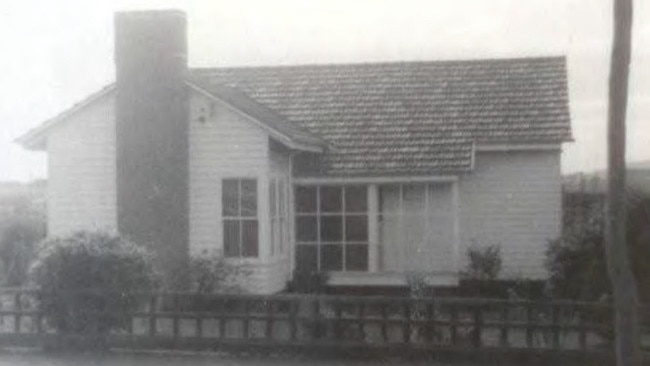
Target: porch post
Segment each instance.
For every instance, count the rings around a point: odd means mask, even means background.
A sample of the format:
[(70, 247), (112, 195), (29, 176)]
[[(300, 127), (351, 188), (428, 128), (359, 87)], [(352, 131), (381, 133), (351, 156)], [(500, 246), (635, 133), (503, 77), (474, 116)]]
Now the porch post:
[(369, 184), (367, 189), (368, 215), (368, 272), (374, 272), (381, 271), (382, 267), (381, 262), (381, 256), (379, 238), (379, 216), (378, 188), (376, 184)]

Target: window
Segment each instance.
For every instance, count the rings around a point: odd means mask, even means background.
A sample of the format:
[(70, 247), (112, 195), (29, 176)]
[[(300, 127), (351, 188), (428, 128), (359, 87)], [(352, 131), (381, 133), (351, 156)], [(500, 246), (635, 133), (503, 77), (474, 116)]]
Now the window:
[(445, 255), (446, 249), (451, 247), (454, 221), (454, 209), (452, 203), (452, 184), (409, 183), (403, 184), (380, 185), (378, 191), (378, 240), (378, 265), (380, 270), (393, 271), (399, 271), (405, 268), (412, 270), (430, 270), (432, 261), (436, 256)]
[(296, 265), (298, 270), (317, 271), (368, 271), (368, 223), (367, 190), (366, 186), (299, 186), (295, 187), (296, 231)]
[(222, 205), (224, 256), (229, 257), (258, 257), (258, 230), (257, 207), (257, 183), (255, 179), (224, 179), (222, 182)]
[(288, 186), (283, 178), (271, 178), (269, 186), (270, 211), (271, 233), (270, 241), (271, 245), (271, 255), (282, 254), (285, 250), (286, 243), (289, 239), (288, 234), (288, 205), (286, 200), (288, 196), (286, 190)]

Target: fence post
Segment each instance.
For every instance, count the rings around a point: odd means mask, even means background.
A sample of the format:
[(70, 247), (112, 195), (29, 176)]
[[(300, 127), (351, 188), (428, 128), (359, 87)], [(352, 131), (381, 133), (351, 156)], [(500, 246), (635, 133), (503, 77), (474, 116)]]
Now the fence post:
[(558, 306), (552, 306), (552, 312), (551, 316), (553, 337), (552, 340), (552, 345), (554, 349), (560, 349), (560, 312), (561, 308)]
[(509, 311), (511, 306), (511, 302), (507, 300), (503, 305), (501, 312), (501, 320), (502, 324), (500, 330), (500, 346), (505, 348), (509, 347), (508, 335), (509, 329)]
[(533, 340), (533, 330), (534, 332), (533, 321), (535, 320), (533, 314), (533, 308), (532, 304), (528, 303), (526, 306), (526, 342), (527, 348), (532, 348), (534, 347)]
[(321, 323), (320, 314), (320, 303), (318, 298), (314, 298), (312, 305), (312, 321), (311, 330), (310, 334), (312, 341), (318, 340), (322, 336), (322, 332), (326, 331), (326, 327)]
[(405, 343), (410, 343), (412, 325), (411, 322), (411, 312), (410, 301), (412, 301), (413, 300), (408, 300), (403, 303), (403, 315), (404, 319), (403, 328), (403, 342)]
[(579, 320), (580, 318), (579, 327), (579, 346), (582, 351), (586, 350), (586, 340), (587, 324), (585, 320), (585, 312), (583, 309), (583, 311), (579, 313)]
[(433, 301), (427, 302), (427, 305), (425, 335), (425, 339), (427, 343), (433, 343), (435, 336), (435, 311)]
[(267, 319), (266, 323), (265, 336), (268, 340), (272, 340), (273, 331), (274, 317), (274, 311), (273, 302), (269, 299), (265, 299), (266, 305)]
[(14, 308), (16, 312), (15, 311), (14, 324), (14, 332), (16, 333), (20, 333), (21, 328), (20, 326), (22, 311), (21, 296), (21, 292), (19, 291), (15, 294), (14, 299)]
[(365, 341), (366, 337), (365, 332), (365, 302), (362, 301), (358, 303), (359, 308), (358, 309), (358, 328), (361, 342)]
[(293, 342), (297, 340), (297, 307), (299, 299), (295, 299), (290, 300), (290, 306), (289, 310), (290, 310), (289, 316), (290, 328), (290, 338)]
[(179, 296), (176, 292), (173, 296), (172, 303), (173, 315), (172, 320), (173, 336), (175, 343), (178, 339), (180, 334), (179, 319)]
[(473, 312), (474, 328), (472, 334), (472, 343), (475, 348), (481, 347), (482, 327), (483, 327), (482, 322), (483, 324), (481, 305), (476, 305)]
[(245, 339), (249, 339), (250, 337), (250, 310), (251, 300), (247, 299), (243, 299), (243, 338)]
[(457, 308), (455, 304), (450, 304), (450, 338), (451, 346), (456, 346), (457, 344), (458, 339), (457, 334), (457, 329), (458, 317)]
[(381, 305), (381, 332), (382, 338), (384, 343), (388, 343), (388, 333), (387, 328), (388, 318), (387, 309), (387, 305), (384, 301)]
[(219, 318), (219, 338), (223, 339), (224, 338), (226, 337), (226, 315), (227, 299), (222, 298), (219, 302), (220, 306)]
[(157, 304), (157, 295), (153, 294), (150, 299), (149, 310), (150, 315), (149, 318), (149, 335), (151, 336), (155, 336), (156, 334), (156, 326), (157, 318), (156, 320)]

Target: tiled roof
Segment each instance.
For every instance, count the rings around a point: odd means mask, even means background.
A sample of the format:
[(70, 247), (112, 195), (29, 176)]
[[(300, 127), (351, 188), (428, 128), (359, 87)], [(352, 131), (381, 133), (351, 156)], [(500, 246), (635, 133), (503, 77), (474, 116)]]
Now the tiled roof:
[(421, 175), (465, 171), (471, 168), (473, 143), (556, 143), (571, 140), (565, 57), (393, 63), (192, 69), (192, 74), (210, 89), (231, 88), (238, 90), (302, 129), (328, 142), (328, 148), (322, 160), (325, 175), (363, 176), (416, 174)]

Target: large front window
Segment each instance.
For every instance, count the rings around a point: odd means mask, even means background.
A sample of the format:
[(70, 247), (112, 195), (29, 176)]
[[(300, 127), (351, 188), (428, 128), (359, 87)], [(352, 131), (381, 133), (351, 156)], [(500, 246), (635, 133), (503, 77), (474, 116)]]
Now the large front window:
[(236, 178), (222, 180), (222, 206), (224, 256), (228, 257), (258, 257), (258, 229), (257, 206), (257, 183), (255, 179), (245, 179)]
[(318, 271), (368, 271), (368, 213), (367, 190), (366, 186), (332, 186), (296, 186), (295, 191), (296, 225), (296, 264), (297, 270)]

